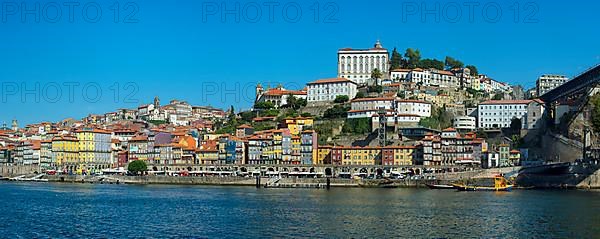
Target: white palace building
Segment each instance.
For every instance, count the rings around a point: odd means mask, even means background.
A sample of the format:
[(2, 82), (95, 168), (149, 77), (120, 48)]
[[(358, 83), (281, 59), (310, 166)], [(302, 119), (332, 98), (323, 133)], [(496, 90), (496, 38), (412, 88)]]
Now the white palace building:
[(367, 82), (371, 77), (371, 72), (375, 69), (379, 69), (382, 73), (383, 76), (387, 76), (389, 68), (389, 54), (388, 50), (382, 47), (381, 43), (377, 41), (372, 49), (359, 49), (345, 48), (338, 50), (338, 77), (348, 79), (360, 85), (367, 84)]

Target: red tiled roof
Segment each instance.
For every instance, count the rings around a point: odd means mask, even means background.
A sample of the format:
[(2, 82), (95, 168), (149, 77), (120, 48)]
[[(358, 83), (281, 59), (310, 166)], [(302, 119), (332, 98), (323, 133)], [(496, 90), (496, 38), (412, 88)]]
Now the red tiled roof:
[(419, 100), (414, 100), (407, 99), (403, 100), (397, 100), (397, 102), (405, 102), (416, 103), (431, 104), (431, 103), (425, 101)]
[(447, 128), (442, 131), (444, 132), (454, 132), (457, 130), (453, 128)]
[(486, 105), (503, 104), (528, 104), (532, 102), (534, 100), (490, 100), (480, 103), (480, 105)]
[(348, 79), (344, 78), (328, 78), (326, 79), (321, 79), (308, 83), (309, 85), (312, 84), (319, 84), (336, 83), (340, 83), (347, 82), (357, 84), (352, 81)]
[(266, 95), (279, 96), (291, 94), (294, 95), (307, 95), (307, 92), (305, 91), (298, 91), (281, 89), (277, 88), (267, 90), (264, 94)]
[(354, 99), (350, 102), (355, 102), (372, 101), (392, 101), (396, 99), (395, 97), (378, 97), (376, 98), (360, 98)]
[(392, 72), (410, 72), (411, 70), (412, 69), (408, 69), (398, 68), (399, 69), (394, 69), (390, 71)]

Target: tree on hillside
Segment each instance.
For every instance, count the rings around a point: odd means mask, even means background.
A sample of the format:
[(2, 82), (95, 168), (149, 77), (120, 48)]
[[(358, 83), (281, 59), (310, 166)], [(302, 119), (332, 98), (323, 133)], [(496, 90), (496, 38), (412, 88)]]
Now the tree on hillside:
[(390, 59), (390, 69), (397, 69), (402, 67), (402, 55), (397, 51), (396, 47), (394, 47), (391, 58)]
[(481, 128), (479, 128), (478, 130), (477, 128), (476, 135), (477, 137), (487, 139), (488, 137), (487, 133)]
[(377, 81), (383, 77), (383, 73), (377, 68), (376, 68), (372, 70), (371, 74), (371, 78), (375, 80), (376, 83), (379, 82)]
[(503, 98), (503, 94), (501, 93), (496, 93), (492, 98), (492, 100), (502, 100)]
[(365, 98), (365, 96), (364, 92), (361, 91), (357, 92), (357, 93), (355, 97), (355, 99), (361, 98)]
[(406, 96), (405, 91), (398, 91), (397, 93), (397, 97), (402, 98), (400, 99), (404, 99)]
[(297, 110), (301, 108), (301, 107), (305, 107), (307, 105), (307, 101), (304, 99), (295, 97), (294, 95), (290, 94), (289, 94), (287, 98), (287, 102), (285, 106), (286, 107), (291, 108)]
[(514, 117), (511, 121), (510, 128), (511, 134), (515, 135), (518, 134), (519, 134), (520, 131), (522, 126), (522, 120), (519, 118)]
[(453, 58), (454, 57), (446, 56), (445, 60), (445, 64), (447, 69), (462, 68), (464, 67), (464, 63), (458, 60)]
[(424, 59), (419, 62), (418, 67), (425, 69), (433, 68), (436, 69), (440, 70), (444, 70), (444, 62), (440, 61), (436, 59)]
[(327, 109), (324, 113), (323, 118), (328, 119), (342, 118), (346, 118), (347, 116), (347, 111), (351, 110), (349, 106), (335, 105), (331, 108)]
[(334, 98), (334, 103), (344, 103), (349, 101), (349, 97), (346, 95), (337, 95), (335, 99)]
[(233, 104), (229, 110), (229, 116), (226, 118), (229, 120), (229, 124), (235, 126), (237, 126), (237, 118), (235, 114), (235, 110), (233, 108)]
[(467, 65), (466, 68), (468, 68), (470, 71), (470, 75), (473, 76), (477, 76), (478, 74), (478, 68), (477, 70), (476, 66), (472, 65)]
[(272, 102), (266, 101), (262, 101), (264, 102), (259, 102), (254, 105), (254, 108), (257, 109), (261, 109), (265, 110), (268, 109), (272, 109), (274, 108), (274, 104)]
[(251, 122), (253, 118), (257, 116), (255, 112), (251, 111), (243, 111), (245, 112), (240, 112), (239, 115), (242, 121), (247, 122), (245, 123)]
[(128, 164), (128, 171), (136, 175), (140, 175), (139, 174), (144, 172), (147, 171), (147, 165), (144, 161), (140, 160), (136, 160), (131, 162)]
[(407, 62), (407, 68), (416, 68), (418, 65), (420, 61), (421, 57), (420, 51), (418, 49), (416, 50), (411, 49), (413, 48), (408, 48), (405, 53), (405, 55)]
[(379, 85), (375, 86), (369, 86), (367, 90), (370, 93), (374, 92), (378, 93), (382, 93), (383, 91), (383, 86)]

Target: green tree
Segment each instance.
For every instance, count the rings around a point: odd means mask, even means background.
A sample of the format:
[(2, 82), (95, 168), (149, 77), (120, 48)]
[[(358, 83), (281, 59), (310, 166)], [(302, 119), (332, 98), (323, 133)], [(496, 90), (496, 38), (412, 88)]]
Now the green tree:
[(501, 93), (496, 93), (492, 98), (492, 100), (502, 100), (503, 98), (503, 94)]
[(128, 164), (128, 171), (136, 175), (140, 175), (139, 174), (144, 172), (147, 171), (147, 163), (141, 160), (134, 160)]
[(447, 69), (462, 68), (464, 67), (464, 63), (460, 61), (449, 56), (446, 56), (445, 60), (445, 64), (447, 68)]
[(476, 66), (472, 65), (467, 65), (466, 68), (468, 68), (470, 71), (470, 75), (473, 76), (478, 76), (479, 72), (478, 74), (478, 68), (477, 70)]
[(291, 94), (289, 94), (287, 98), (287, 103), (285, 106), (296, 110), (306, 106), (307, 105), (307, 101), (304, 99), (298, 98)]
[(383, 87), (379, 85), (375, 86), (369, 86), (367, 90), (369, 91), (367, 92), (371, 92), (382, 93), (383, 91)]
[(295, 109), (300, 108), (297, 105), (298, 98), (296, 98), (293, 94), (289, 94), (287, 98), (287, 104), (284, 106), (287, 107)]
[(364, 92), (361, 91), (357, 92), (357, 93), (355, 97), (355, 99), (361, 98), (365, 98), (366, 97)]
[(330, 119), (340, 118), (344, 118), (347, 117), (347, 113), (350, 109), (350, 107), (349, 106), (335, 105), (331, 108), (327, 109), (324, 113), (323, 118)]
[(397, 93), (397, 97), (402, 98), (400, 99), (404, 99), (406, 96), (405, 91), (398, 91)]
[(432, 68), (440, 70), (444, 70), (444, 62), (440, 61), (436, 59), (424, 59), (419, 62), (418, 67), (426, 69)]
[(371, 129), (370, 118), (355, 118), (351, 119), (346, 119), (342, 128), (342, 132), (346, 133), (355, 134), (367, 134), (371, 132)]
[(451, 120), (452, 116), (445, 108), (446, 107), (437, 108), (432, 109), (432, 112), (431, 117), (426, 117), (421, 119), (419, 123), (419, 125), (430, 128), (439, 129), (444, 129), (450, 127), (452, 124)]
[(312, 117), (312, 114), (307, 112), (303, 112), (305, 113), (301, 113), (301, 116), (304, 117)]
[(425, 117), (420, 119), (419, 124), (421, 126), (434, 129), (439, 129), (440, 127), (440, 122), (434, 117)]
[(275, 107), (273, 103), (268, 101), (265, 101), (261, 102), (255, 103), (254, 108), (259, 109), (273, 109)]
[(269, 110), (265, 110), (260, 113), (261, 116), (266, 117), (271, 117), (279, 115), (279, 110), (275, 109), (267, 109)]
[(476, 136), (482, 138), (488, 138), (488, 135), (487, 134), (483, 129), (479, 128), (476, 132)]
[(241, 120), (247, 123), (247, 122), (251, 122), (253, 118), (257, 116), (255, 112), (251, 111), (244, 111), (239, 113)]
[(397, 51), (396, 47), (394, 47), (390, 61), (390, 69), (398, 69), (402, 67), (402, 55)]
[(235, 127), (237, 127), (238, 126), (237, 117), (235, 113), (233, 105), (231, 105), (228, 117), (228, 125)]
[(335, 99), (334, 98), (334, 103), (344, 103), (349, 101), (349, 97), (346, 95), (337, 95)]
[(510, 128), (511, 134), (515, 135), (519, 133), (521, 129), (522, 125), (522, 120), (519, 118), (514, 117), (511, 121)]
[(419, 50), (413, 50), (412, 48), (408, 48), (405, 53), (406, 61), (407, 68), (416, 68), (418, 65), (420, 61), (421, 55)]
[(371, 74), (371, 78), (375, 80), (377, 83), (377, 80), (381, 79), (383, 77), (383, 73), (377, 68), (376, 68), (372, 70)]
[(302, 99), (298, 99), (297, 104), (301, 107), (306, 107), (307, 103), (307, 100), (305, 99), (300, 98)]

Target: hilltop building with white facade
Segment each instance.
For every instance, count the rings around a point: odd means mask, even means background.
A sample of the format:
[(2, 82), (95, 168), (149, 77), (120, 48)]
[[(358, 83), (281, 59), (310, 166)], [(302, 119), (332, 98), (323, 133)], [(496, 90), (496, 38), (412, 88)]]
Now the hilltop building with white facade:
[(348, 79), (344, 78), (331, 78), (327, 79), (322, 79), (311, 82), (307, 84), (307, 102), (311, 103), (318, 102), (330, 102), (335, 100), (336, 96), (341, 95), (345, 95), (352, 99), (356, 96), (357, 92), (357, 83)]
[(537, 96), (540, 96), (546, 93), (563, 84), (569, 80), (566, 76), (562, 75), (545, 74), (541, 76), (536, 80), (536, 90)]
[(538, 99), (532, 100), (492, 100), (483, 102), (478, 105), (478, 128), (487, 129), (494, 129), (509, 128), (513, 118), (521, 119), (522, 129), (535, 129), (540, 127), (544, 110), (544, 103)]
[(389, 53), (387, 49), (383, 48), (382, 44), (378, 40), (372, 49), (361, 49), (345, 48), (338, 50), (338, 78), (346, 78), (360, 85), (369, 83), (368, 82), (371, 78), (371, 74), (374, 69), (379, 69), (384, 77), (388, 76), (389, 68)]

